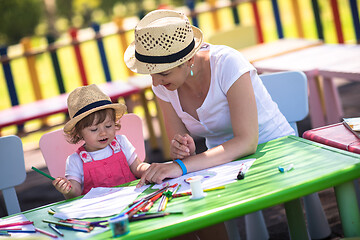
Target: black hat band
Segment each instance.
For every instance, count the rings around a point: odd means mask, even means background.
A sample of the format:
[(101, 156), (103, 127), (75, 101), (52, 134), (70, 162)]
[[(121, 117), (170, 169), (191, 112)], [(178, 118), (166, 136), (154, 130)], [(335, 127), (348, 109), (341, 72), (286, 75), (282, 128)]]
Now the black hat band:
[(73, 118), (83, 113), (95, 108), (106, 105), (112, 104), (112, 102), (108, 100), (99, 100), (101, 101), (94, 102), (90, 104), (87, 105), (79, 110), (74, 114)]
[(171, 63), (175, 62), (180, 59), (184, 57), (188, 54), (194, 49), (195, 43), (194, 38), (192, 41), (187, 47), (180, 51), (176, 53), (164, 56), (151, 56), (143, 55), (139, 53), (135, 50), (135, 57), (138, 61), (146, 63), (156, 64), (167, 63)]

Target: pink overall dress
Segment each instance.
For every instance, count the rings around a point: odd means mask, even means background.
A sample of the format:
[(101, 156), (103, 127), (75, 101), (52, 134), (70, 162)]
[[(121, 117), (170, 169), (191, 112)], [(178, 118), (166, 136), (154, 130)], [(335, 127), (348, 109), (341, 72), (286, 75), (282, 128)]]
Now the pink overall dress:
[(113, 150), (113, 154), (109, 157), (101, 160), (94, 161), (90, 155), (82, 145), (77, 151), (79, 156), (83, 162), (84, 180), (84, 186), (82, 194), (83, 195), (90, 191), (94, 187), (112, 187), (135, 180), (136, 178), (131, 171), (128, 164), (125, 156), (121, 149), (119, 142), (115, 139), (111, 142), (110, 146)]

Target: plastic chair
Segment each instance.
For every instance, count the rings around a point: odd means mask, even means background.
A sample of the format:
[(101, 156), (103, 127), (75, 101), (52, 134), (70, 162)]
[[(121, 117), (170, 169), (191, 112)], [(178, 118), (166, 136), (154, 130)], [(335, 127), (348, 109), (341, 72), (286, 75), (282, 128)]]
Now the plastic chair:
[[(261, 75), (260, 77), (271, 96), (273, 100), (277, 103), (280, 110), (295, 131), (297, 136), (298, 136), (297, 122), (302, 120), (307, 116), (309, 111), (308, 104), (308, 92), (306, 75), (302, 72), (296, 71), (291, 71), (287, 72), (281, 72)], [(321, 204), (318, 194), (314, 193), (304, 197), (304, 203), (309, 233), (312, 239), (322, 239), (327, 237), (331, 234), (331, 230)]]
[[(56, 177), (61, 177), (65, 176), (65, 169), (66, 161), (67, 157), (76, 151), (83, 143), (81, 142), (77, 144), (71, 144), (67, 142), (64, 134), (62, 128), (45, 134), (40, 138), (39, 145), (40, 149), (45, 160), (46, 164), (51, 176)], [(139, 159), (144, 162), (145, 158), (145, 149), (143, 133), (143, 127), (141, 118), (134, 114), (130, 113), (125, 115), (120, 119), (121, 129), (116, 133), (120, 135), (125, 135), (135, 148)]]
[(15, 188), (15, 186), (19, 185), (25, 181), (26, 177), (26, 172), (25, 168), (23, 147), (21, 139), (18, 137), (13, 135), (9, 136), (0, 137), (0, 153), (1, 151), (0, 160), (0, 189), (2, 192), (4, 200), (8, 215), (10, 215), (21, 212), (19, 203)]
[(238, 50), (247, 47), (257, 44), (257, 40), (255, 27), (250, 25), (246, 26), (239, 25), (229, 29), (218, 31), (208, 37), (208, 42), (215, 45), (225, 45), (233, 48)]

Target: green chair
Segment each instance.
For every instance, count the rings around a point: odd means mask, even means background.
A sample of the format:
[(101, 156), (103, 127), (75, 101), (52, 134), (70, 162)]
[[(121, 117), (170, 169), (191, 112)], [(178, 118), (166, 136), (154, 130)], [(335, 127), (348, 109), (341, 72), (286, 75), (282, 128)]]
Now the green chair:
[[(293, 71), (282, 72), (260, 75), (260, 77), (273, 100), (277, 103), (280, 110), (295, 131), (297, 136), (298, 136), (297, 122), (302, 120), (307, 116), (309, 111), (308, 104), (308, 96), (307, 77), (303, 72)], [(312, 239), (323, 239), (327, 237), (331, 234), (331, 230), (321, 204), (319, 197), (317, 193), (313, 193), (303, 198), (304, 202), (308, 228), (310, 235)], [(292, 221), (290, 218), (288, 221)], [(294, 219), (292, 220), (296, 221), (298, 220)]]

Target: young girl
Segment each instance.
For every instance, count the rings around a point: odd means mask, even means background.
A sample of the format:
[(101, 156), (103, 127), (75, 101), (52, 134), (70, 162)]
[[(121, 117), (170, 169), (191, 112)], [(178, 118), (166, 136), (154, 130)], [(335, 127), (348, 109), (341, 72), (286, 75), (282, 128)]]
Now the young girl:
[(58, 177), (52, 182), (56, 189), (64, 195), (66, 199), (73, 198), (87, 193), (92, 187), (111, 187), (135, 180), (141, 177), (145, 170), (149, 167), (149, 163), (143, 163), (137, 156), (135, 149), (125, 136), (121, 135), (116, 135), (116, 130), (119, 129), (118, 121), (126, 111), (126, 106), (120, 103), (112, 103), (109, 97), (100, 90), (96, 85), (92, 85), (76, 88), (69, 96), (67, 102), (69, 111), (70, 119), (64, 126), (64, 131), (67, 136), (70, 143), (75, 144), (82, 140), (85, 142), (78, 150), (67, 158), (66, 165), (65, 177)]

